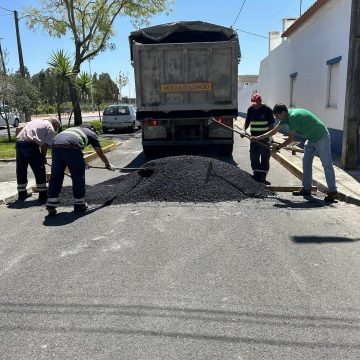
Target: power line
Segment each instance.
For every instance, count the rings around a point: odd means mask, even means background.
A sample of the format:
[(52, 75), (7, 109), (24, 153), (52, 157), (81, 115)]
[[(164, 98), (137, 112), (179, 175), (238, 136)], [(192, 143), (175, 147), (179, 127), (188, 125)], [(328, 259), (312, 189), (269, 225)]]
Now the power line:
[(257, 34), (242, 30), (236, 28), (235, 30), (239, 31), (240, 32), (246, 33), (252, 35), (260, 37), (267, 39), (270, 37), (262, 35)]
[(4, 8), (0, 6), (0, 9), (5, 10), (3, 11), (13, 12), (13, 10), (11, 10)]
[(232, 26), (232, 28), (235, 24), (242, 10), (244, 5), (246, 2), (246, 0), (244, 0), (242, 4), (238, 14)]

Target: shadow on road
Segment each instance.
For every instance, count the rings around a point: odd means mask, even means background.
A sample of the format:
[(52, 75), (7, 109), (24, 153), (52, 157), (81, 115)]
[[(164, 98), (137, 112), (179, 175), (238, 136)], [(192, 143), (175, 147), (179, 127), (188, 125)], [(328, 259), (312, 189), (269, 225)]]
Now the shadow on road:
[(360, 239), (354, 239), (345, 237), (331, 236), (293, 236), (293, 241), (296, 243), (302, 244), (315, 243), (332, 243), (353, 242), (360, 241)]
[(6, 206), (11, 209), (25, 209), (36, 206), (43, 206), (43, 205), (39, 203), (38, 199), (30, 199), (32, 200), (22, 201), (16, 200), (13, 202), (9, 203), (8, 202)]
[(332, 204), (327, 203), (320, 199), (311, 196), (304, 198), (304, 201), (297, 202), (286, 199), (285, 199), (278, 197), (273, 197), (281, 203), (274, 204), (273, 206), (277, 208), (282, 208), (303, 209), (307, 209), (325, 207), (330, 205)]
[[(64, 334), (75, 337), (79, 334), (103, 336), (143, 336), (149, 340), (154, 337), (158, 341), (163, 341), (167, 338), (177, 340), (181, 339), (191, 341), (207, 341), (232, 344), (248, 344), (253, 347), (258, 346), (274, 346), (278, 348), (295, 348), (328, 351), (332, 349), (359, 352), (360, 346), (356, 339), (347, 339), (349, 331), (359, 332), (358, 316), (330, 316), (326, 314), (311, 315), (297, 314), (291, 315), (287, 312), (278, 312), (253, 309), (249, 311), (231, 311), (215, 309), (128, 304), (89, 303), (85, 302), (72, 303), (66, 302), (29, 302), (1, 301), (1, 313), (8, 316), (17, 317), (28, 315), (39, 321), (30, 323), (4, 324), (0, 326), (1, 332), (22, 332), (60, 336)], [(266, 327), (270, 331), (244, 335), (242, 330), (247, 324), (251, 326)], [(94, 322), (88, 327), (86, 321), (98, 316), (109, 317), (109, 321), (99, 324)], [(319, 333), (337, 331), (338, 339), (327, 338), (323, 339), (315, 332), (316, 328)], [(288, 338), (274, 337), (273, 333), (279, 332), (280, 326), (291, 333)], [(122, 319), (134, 319), (134, 325), (130, 328), (124, 325)], [(162, 329), (157, 326), (161, 318), (169, 324), (168, 328)], [(311, 339), (301, 333), (314, 332), (319, 338)], [(220, 330), (229, 325), (233, 330), (225, 334)], [(154, 324), (154, 328), (144, 329), (144, 324)], [(57, 322), (50, 322), (54, 315), (58, 318)], [(70, 320), (71, 324), (63, 324), (62, 320)], [(199, 324), (207, 330), (198, 331)], [(176, 328), (172, 324), (174, 323), (179, 324)], [(296, 331), (297, 337), (291, 336)], [(214, 327), (214, 323), (220, 324)]]
[(50, 215), (45, 216), (43, 223), (44, 226), (61, 226), (69, 224), (77, 220), (93, 213), (98, 210), (107, 206), (111, 205), (111, 203), (105, 202), (105, 203), (95, 207), (93, 207), (89, 209), (85, 212), (60, 212), (56, 214), (58, 215), (52, 216), (48, 216)]

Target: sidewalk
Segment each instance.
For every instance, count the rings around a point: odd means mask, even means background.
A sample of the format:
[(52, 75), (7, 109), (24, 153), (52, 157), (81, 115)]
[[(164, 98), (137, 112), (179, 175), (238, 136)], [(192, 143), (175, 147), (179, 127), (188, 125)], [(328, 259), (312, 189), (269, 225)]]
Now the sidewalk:
[[(346, 171), (340, 168), (340, 160), (338, 157), (334, 157), (333, 161), (339, 196), (339, 200), (360, 206), (360, 169), (348, 171)], [(296, 155), (292, 155), (292, 152), (287, 150), (280, 150), (280, 152), (272, 156), (292, 173), (300, 179), (302, 178), (302, 161), (303, 153), (296, 153)], [(313, 163), (313, 185), (317, 186), (320, 191), (325, 192), (327, 189), (323, 168), (319, 158), (315, 156)], [(283, 134), (278, 133), (273, 136), (275, 142), (282, 142), (287, 138)], [(241, 129), (243, 129), (245, 119), (239, 117), (235, 122), (235, 126)]]

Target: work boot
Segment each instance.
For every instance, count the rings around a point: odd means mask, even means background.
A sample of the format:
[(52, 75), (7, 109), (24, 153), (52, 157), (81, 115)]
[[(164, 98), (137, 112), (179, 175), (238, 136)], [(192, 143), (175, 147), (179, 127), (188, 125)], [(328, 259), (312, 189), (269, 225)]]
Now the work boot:
[(324, 199), (325, 202), (329, 202), (330, 203), (334, 202), (337, 198), (338, 193), (336, 191), (334, 192), (328, 192), (327, 196)]
[(258, 182), (262, 182), (261, 175), (260, 173), (256, 171), (252, 176), (253, 179)]
[(303, 188), (299, 191), (294, 191), (292, 192), (293, 196), (311, 196), (311, 190), (308, 190)]
[(32, 196), (32, 193), (28, 193), (27, 191), (23, 191), (21, 192), (20, 193), (19, 191), (18, 196), (17, 200), (21, 201), (25, 201), (28, 198)]
[(38, 199), (40, 203), (41, 204), (45, 204), (47, 201), (47, 197), (48, 199), (47, 192), (45, 191), (41, 191), (43, 192), (39, 192), (39, 196)]
[(74, 212), (84, 212), (88, 209), (88, 205), (86, 203), (84, 204), (74, 204)]
[(262, 184), (263, 183), (266, 185), (271, 185), (271, 184), (270, 182), (266, 180), (266, 173), (259, 173)]
[(53, 216), (57, 214), (57, 211), (55, 207), (51, 206), (46, 206), (46, 208), (48, 212), (48, 213), (49, 216)]

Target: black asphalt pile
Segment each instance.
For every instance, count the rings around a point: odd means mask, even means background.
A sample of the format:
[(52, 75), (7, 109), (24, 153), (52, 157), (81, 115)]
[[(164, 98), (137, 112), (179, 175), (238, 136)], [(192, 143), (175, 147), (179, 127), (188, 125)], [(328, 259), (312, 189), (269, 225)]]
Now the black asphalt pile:
[[(94, 186), (87, 186), (86, 193), (86, 200), (88, 204), (102, 204), (107, 203), (116, 204), (163, 201), (172, 202), (210, 202), (239, 201), (250, 198), (264, 198), (272, 194), (265, 185), (254, 181), (250, 174), (233, 165), (214, 159), (204, 157), (183, 155), (163, 158), (147, 162), (143, 167), (154, 170), (141, 176), (138, 172), (118, 176)], [(70, 187), (63, 187), (60, 197), (61, 204), (71, 206), (73, 202), (72, 191)]]

